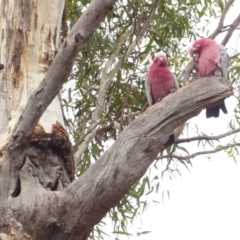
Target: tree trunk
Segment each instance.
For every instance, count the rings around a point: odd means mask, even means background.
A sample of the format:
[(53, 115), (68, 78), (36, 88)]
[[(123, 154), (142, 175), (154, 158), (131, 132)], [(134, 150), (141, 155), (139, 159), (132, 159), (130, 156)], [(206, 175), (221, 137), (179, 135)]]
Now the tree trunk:
[[(111, 207), (117, 204), (130, 188), (144, 173), (157, 156), (159, 149), (163, 146), (174, 129), (189, 118), (196, 115), (204, 108), (218, 103), (233, 93), (225, 80), (212, 78), (209, 85), (209, 79), (201, 79), (181, 89), (150, 108), (124, 130), (111, 148), (79, 178), (74, 181), (74, 167), (72, 150), (68, 135), (65, 129), (60, 104), (60, 98), (56, 96), (70, 71), (77, 53), (97, 28), (106, 15), (112, 9), (115, 0), (94, 0), (70, 33), (66, 41), (59, 50), (59, 33), (61, 18), (64, 6), (63, 1), (58, 0), (48, 1), (44, 0), (14, 1), (0, 1), (1, 17), (0, 25), (1, 53), (0, 63), (4, 64), (4, 69), (0, 70), (0, 122), (0, 165), (0, 239), (36, 239), (40, 240), (53, 239), (63, 240), (68, 239), (86, 240), (94, 225), (100, 221)], [(208, 89), (203, 88), (208, 84)]]
[[(18, 0), (14, 1), (1, 1), (0, 5), (1, 13), (0, 31), (1, 47), (0, 63), (4, 64), (4, 68), (1, 72), (0, 84), (1, 88), (0, 97), (0, 150), (7, 144), (15, 126), (30, 95), (36, 88), (45, 76), (47, 71), (55, 56), (60, 46), (60, 30), (61, 18), (64, 6), (64, 1), (55, 0), (51, 1), (33, 1), (35, 0), (23, 1)], [(39, 124), (43, 127), (44, 131), (50, 133), (52, 130), (52, 124), (58, 121), (63, 127), (64, 125), (59, 97), (56, 97), (42, 116)]]

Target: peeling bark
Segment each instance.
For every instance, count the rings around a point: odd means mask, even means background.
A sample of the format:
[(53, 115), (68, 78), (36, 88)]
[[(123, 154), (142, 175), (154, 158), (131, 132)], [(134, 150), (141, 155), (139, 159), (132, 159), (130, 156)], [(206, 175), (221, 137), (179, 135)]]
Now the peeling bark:
[[(0, 200), (4, 201), (8, 198), (12, 196), (17, 184), (19, 169), (23, 166), (24, 156), (30, 140), (31, 135), (36, 125), (40, 122), (46, 132), (52, 132), (52, 124), (56, 122), (49, 113), (45, 115), (45, 111), (52, 102), (59, 92), (64, 82), (66, 82), (77, 55), (80, 50), (98, 27), (107, 14), (113, 7), (116, 0), (110, 0), (102, 2), (97, 0), (93, 0), (86, 11), (72, 28), (67, 39), (62, 45), (47, 73), (37, 88), (33, 91), (28, 100), (24, 99), (26, 105), (19, 115), (19, 118), (11, 134), (12, 134), (7, 146), (6, 155), (2, 150), (4, 159), (2, 165), (0, 177), (0, 191), (4, 193), (0, 196)], [(48, 37), (52, 37), (52, 33), (48, 32)], [(46, 126), (50, 126), (50, 131), (46, 131), (49, 130)], [(47, 118), (43, 119), (44, 115)], [(57, 116), (61, 119), (62, 116)], [(40, 3), (44, 2), (39, 0)], [(44, 126), (42, 123), (43, 120)]]
[[(48, 69), (60, 47), (60, 38), (59, 33), (62, 13), (64, 5), (64, 1), (55, 0), (50, 2), (44, 1), (37, 1), (33, 0), (25, 1), (18, 0), (14, 1), (0, 1), (0, 13), (1, 17), (0, 26), (0, 37), (1, 41), (0, 48), (0, 62), (6, 67), (0, 73), (0, 149), (7, 144), (15, 126), (29, 97), (45, 76)], [(46, 132), (51, 132), (52, 124), (57, 121), (64, 125), (59, 99), (55, 98), (43, 115), (40, 121)]]

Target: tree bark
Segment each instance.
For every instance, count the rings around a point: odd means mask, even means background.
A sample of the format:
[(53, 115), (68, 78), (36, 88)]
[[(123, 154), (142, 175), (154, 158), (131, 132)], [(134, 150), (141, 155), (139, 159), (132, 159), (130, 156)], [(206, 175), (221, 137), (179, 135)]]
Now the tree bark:
[[(6, 146), (13, 132), (13, 130), (30, 96), (45, 76), (60, 46), (60, 32), (61, 18), (64, 6), (64, 1), (55, 0), (51, 1), (33, 1), (35, 0), (23, 1), (18, 0), (14, 1), (0, 1), (1, 18), (0, 25), (0, 37), (1, 41), (0, 50), (1, 55), (0, 62), (4, 65), (4, 69), (0, 71), (0, 151)], [(40, 122), (46, 132), (51, 132), (53, 123), (59, 122), (64, 126), (60, 102), (58, 97), (55, 97), (48, 108), (44, 113)], [(35, 115), (33, 110), (30, 115)]]
[(50, 185), (42, 185), (38, 179), (37, 172), (38, 168), (37, 164), (41, 159), (29, 160), (30, 157), (37, 158), (42, 154), (36, 154), (36, 149), (30, 149), (26, 156), (26, 161), (20, 172), (20, 184), (21, 186), (19, 195), (2, 204), (0, 214), (0, 230), (5, 234), (15, 231), (13, 226), (21, 224), (21, 233), (30, 235), (36, 239), (57, 239), (62, 240), (69, 239), (73, 240), (75, 239), (86, 240), (90, 233), (94, 225), (100, 221), (111, 207), (115, 206), (135, 182), (140, 179), (157, 156), (161, 147), (165, 144), (174, 129), (188, 119), (199, 114), (202, 109), (218, 104), (224, 99), (232, 94), (232, 90), (227, 81), (221, 78), (208, 78), (200, 79), (180, 89), (176, 92), (169, 95), (160, 102), (154, 105), (147, 110), (127, 127), (122, 132), (119, 137), (108, 151), (81, 176), (62, 191), (60, 186), (54, 186), (54, 180), (50, 181)]

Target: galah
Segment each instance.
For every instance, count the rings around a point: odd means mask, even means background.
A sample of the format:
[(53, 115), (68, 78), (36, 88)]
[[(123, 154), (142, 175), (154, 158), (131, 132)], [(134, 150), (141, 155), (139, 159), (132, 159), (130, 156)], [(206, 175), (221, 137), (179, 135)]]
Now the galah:
[[(212, 39), (203, 38), (194, 42), (188, 49), (190, 56), (194, 59), (195, 63), (195, 68), (198, 73), (200, 77), (206, 77), (213, 76), (227, 78), (229, 62), (227, 53), (225, 48)], [(220, 108), (226, 115), (227, 111), (224, 101), (218, 105), (211, 107), (206, 109), (206, 118), (215, 117), (219, 117)]]
[[(154, 59), (151, 65), (145, 81), (145, 87), (147, 99), (150, 106), (154, 104), (162, 99), (172, 92), (176, 91), (178, 88), (178, 84), (176, 78), (169, 68), (168, 69), (168, 64), (166, 54), (162, 51), (156, 54)], [(182, 132), (185, 125), (185, 121), (183, 124), (176, 128), (165, 145), (166, 146), (168, 146), (174, 143), (178, 138)]]

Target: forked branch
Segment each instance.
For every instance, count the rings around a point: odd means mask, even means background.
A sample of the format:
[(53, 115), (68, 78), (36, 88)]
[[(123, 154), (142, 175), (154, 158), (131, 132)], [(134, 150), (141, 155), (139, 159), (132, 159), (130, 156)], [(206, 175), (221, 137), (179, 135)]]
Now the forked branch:
[(221, 33), (221, 32), (224, 27), (224, 21), (229, 10), (231, 6), (235, 0), (229, 0), (226, 4), (222, 12), (222, 15), (221, 16), (217, 27), (214, 31), (209, 37), (211, 39), (215, 39), (218, 34)]

